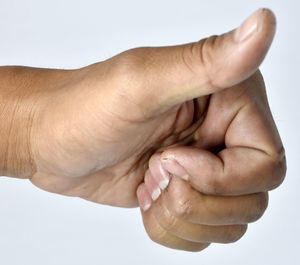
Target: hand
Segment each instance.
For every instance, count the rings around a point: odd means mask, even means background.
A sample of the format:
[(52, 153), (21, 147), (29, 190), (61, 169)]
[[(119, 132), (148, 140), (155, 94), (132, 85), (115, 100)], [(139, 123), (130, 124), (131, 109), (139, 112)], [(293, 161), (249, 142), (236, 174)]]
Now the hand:
[(149, 167), (145, 174), (144, 182), (139, 187), (137, 192), (145, 227), (151, 239), (158, 243), (173, 248), (191, 251), (201, 251), (212, 243), (233, 243), (242, 237), (246, 231), (248, 223), (254, 222), (262, 216), (268, 205), (268, 191), (278, 186), (283, 180), (286, 169), (284, 153), (284, 149), (279, 149), (281, 144), (271, 118), (265, 95), (265, 89), (261, 75), (258, 71), (250, 78), (238, 85), (214, 94), (210, 98), (206, 114), (200, 127), (196, 130), (193, 142), (188, 146), (171, 147), (163, 152), (156, 153), (150, 158)]
[[(282, 146), (266, 102), (262, 85), (244, 89), (253, 81), (240, 82), (253, 78), (271, 43), (274, 32), (274, 16), (268, 11), (259, 11), (242, 29), (195, 43), (180, 46), (155, 48), (141, 48), (130, 50), (108, 60), (78, 70), (47, 73), (47, 78), (40, 78), (38, 83), (48, 84), (47, 89), (39, 94), (43, 102), (32, 123), (31, 152), (35, 171), (30, 180), (40, 188), (53, 192), (79, 197), (99, 203), (127, 207), (133, 207), (138, 205), (136, 192), (144, 177), (151, 156), (172, 146), (195, 145), (204, 156), (213, 160), (217, 157), (204, 150), (222, 146), (226, 135), (225, 147), (231, 147), (220, 153), (218, 157), (230, 150), (225, 158), (235, 162), (236, 146), (244, 147), (240, 151), (246, 161), (258, 161), (259, 166), (266, 164), (276, 172), (277, 165), (282, 159)], [(240, 172), (244, 171), (250, 174), (244, 177), (256, 187), (253, 175), (247, 167), (241, 165)], [(276, 173), (273, 177), (272, 187), (278, 186), (283, 178)], [(239, 192), (243, 192), (244, 183), (239, 179), (240, 185), (236, 182)], [(244, 35), (247, 24), (253, 30), (252, 34)], [(251, 126), (252, 133), (248, 135), (241, 130), (246, 130)], [(221, 116), (213, 112), (215, 108), (222, 110)], [(264, 177), (260, 184), (268, 182), (270, 178)], [(233, 166), (237, 163), (228, 162), (228, 167)], [(246, 102), (253, 107), (242, 106)], [(226, 128), (232, 118), (231, 127)], [(252, 26), (256, 19), (257, 27)], [(252, 130), (254, 121), (256, 131)], [(195, 171), (199, 165), (194, 163)], [(209, 182), (210, 176), (203, 180)], [(232, 102), (226, 106), (226, 101)]]
[[(145, 174), (144, 182), (139, 187), (137, 192), (145, 227), (151, 239), (161, 244), (172, 248), (193, 251), (199, 251), (207, 247), (211, 242), (226, 243), (233, 242), (241, 238), (246, 231), (248, 223), (258, 220), (263, 215), (268, 203), (268, 191), (278, 186), (284, 179), (286, 168), (284, 150), (273, 121), (267, 101), (263, 79), (258, 70), (246, 80), (226, 89), (213, 93), (204, 103), (199, 101), (197, 109), (202, 109), (196, 114), (201, 123), (193, 134), (193, 140), (189, 141), (188, 146), (181, 146), (169, 147), (165, 151), (156, 153), (150, 158), (149, 167)], [(260, 34), (267, 39), (267, 33), (275, 30), (274, 18), (269, 11), (258, 11), (253, 19), (257, 19), (261, 31), (255, 34)], [(227, 58), (227, 63), (230, 68), (234, 67), (231, 58)], [(214, 74), (212, 78), (219, 78), (219, 74)], [(238, 54), (241, 49), (235, 50)], [(217, 87), (223, 86), (218, 83)]]

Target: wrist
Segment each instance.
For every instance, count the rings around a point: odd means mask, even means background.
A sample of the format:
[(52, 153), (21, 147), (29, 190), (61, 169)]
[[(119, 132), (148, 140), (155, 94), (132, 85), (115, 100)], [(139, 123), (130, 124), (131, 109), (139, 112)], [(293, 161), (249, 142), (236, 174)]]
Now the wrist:
[(65, 71), (57, 70), (41, 69), (25, 67), (2, 67), (0, 70), (0, 78), (1, 82), (0, 93), (0, 127), (2, 135), (0, 139), (0, 175), (21, 178), (28, 178), (36, 172), (36, 167), (33, 146), (35, 139), (41, 136), (36, 133), (44, 110), (49, 103), (49, 99), (55, 90), (56, 91), (65, 80)]
[[(27, 178), (35, 172), (35, 165), (32, 157), (31, 148), (31, 138), (32, 130), (36, 114), (36, 110), (33, 103), (21, 98), (18, 98), (4, 104), (1, 101), (1, 109), (7, 108), (5, 116), (1, 118), (1, 131), (5, 133), (0, 141), (1, 158), (0, 161), (0, 174), (5, 176), (21, 178)], [(9, 103), (8, 107), (4, 106)]]

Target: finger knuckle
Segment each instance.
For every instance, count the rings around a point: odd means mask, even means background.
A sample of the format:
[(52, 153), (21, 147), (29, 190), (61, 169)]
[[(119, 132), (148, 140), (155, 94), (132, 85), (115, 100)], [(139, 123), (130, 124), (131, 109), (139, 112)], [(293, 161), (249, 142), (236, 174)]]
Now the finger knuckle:
[(191, 53), (194, 58), (198, 58), (198, 60), (197, 65), (201, 66), (201, 70), (203, 71), (204, 70), (206, 74), (205, 76), (207, 77), (207, 82), (210, 86), (215, 87), (215, 84), (213, 83), (213, 79), (212, 77), (214, 73), (214, 66), (213, 68), (214, 60), (214, 51), (215, 47), (217, 44), (218, 37), (217, 35), (213, 35), (208, 38), (204, 39), (201, 40), (193, 45), (191, 49)]
[(227, 184), (229, 184), (230, 177), (230, 171), (225, 169), (224, 162), (223, 163), (207, 165), (207, 169), (206, 167), (207, 172), (210, 172), (209, 176), (207, 176), (202, 179), (202, 183), (201, 187), (199, 187), (203, 192), (204, 194), (213, 195), (221, 195), (227, 192), (227, 189), (231, 187)]
[(192, 203), (190, 199), (185, 197), (183, 197), (174, 201), (171, 209), (173, 214), (178, 218), (182, 219), (186, 219), (190, 216), (191, 216), (193, 211), (193, 207)]
[(218, 37), (217, 35), (213, 35), (208, 38), (202, 40), (198, 42), (199, 46), (199, 53), (200, 59), (202, 64), (208, 66), (210, 69), (213, 63), (213, 56), (216, 43), (216, 41)]
[(183, 64), (184, 66), (185, 64), (186, 69), (190, 71), (191, 73), (195, 74), (197, 71), (197, 64), (194, 63), (194, 51), (197, 46), (196, 45), (198, 44), (192, 43), (188, 45), (184, 45), (181, 54), (181, 60)]
[(286, 158), (284, 148), (283, 148), (278, 152), (271, 158), (269, 164), (270, 162), (271, 172), (272, 172), (270, 175), (270, 189), (274, 189), (280, 186), (283, 182), (285, 178), (286, 174), (287, 167), (286, 162)]
[(142, 48), (136, 48), (134, 49), (128, 50), (124, 52), (117, 56), (115, 62), (111, 64), (113, 65), (112, 70), (114, 74), (114, 75), (118, 77), (118, 79), (123, 78), (123, 81), (128, 82), (128, 81), (132, 81), (132, 78), (137, 79), (139, 76), (142, 77), (142, 70), (144, 69), (143, 65), (145, 64), (145, 59), (143, 55)]
[(207, 194), (216, 195), (221, 195), (224, 191), (224, 189), (222, 181), (220, 178), (220, 175), (216, 173), (212, 177), (206, 178), (205, 182), (205, 191)]
[(192, 190), (190, 186), (186, 183), (178, 180), (179, 179), (173, 178), (168, 188), (168, 191), (165, 198), (166, 198), (166, 204), (171, 214), (180, 219), (186, 219), (191, 216), (192, 216), (194, 211), (193, 198)]

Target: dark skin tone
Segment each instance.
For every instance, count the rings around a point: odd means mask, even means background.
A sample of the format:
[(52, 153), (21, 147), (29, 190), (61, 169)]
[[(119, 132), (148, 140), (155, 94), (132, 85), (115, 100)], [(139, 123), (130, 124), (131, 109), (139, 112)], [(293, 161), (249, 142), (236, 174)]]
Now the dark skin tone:
[(220, 36), (216, 36), (194, 43), (174, 47), (140, 48), (127, 51), (108, 60), (79, 69), (68, 71), (19, 67), (3, 67), (0, 71), (3, 86), (2, 111), (11, 122), (2, 125), (5, 137), (1, 140), (1, 149), (6, 150), (1, 162), (2, 174), (14, 177), (29, 178), (32, 183), (45, 190), (71, 196), (76, 196), (99, 203), (125, 207), (140, 206), (146, 230), (153, 240), (168, 247), (198, 252), (213, 242), (234, 242), (243, 235), (249, 222), (257, 220), (267, 207), (268, 191), (278, 186), (283, 180), (285, 173), (285, 163), (284, 150), (268, 105), (263, 79), (258, 69), (272, 41), (275, 30), (275, 17), (269, 10), (259, 10), (239, 29)]

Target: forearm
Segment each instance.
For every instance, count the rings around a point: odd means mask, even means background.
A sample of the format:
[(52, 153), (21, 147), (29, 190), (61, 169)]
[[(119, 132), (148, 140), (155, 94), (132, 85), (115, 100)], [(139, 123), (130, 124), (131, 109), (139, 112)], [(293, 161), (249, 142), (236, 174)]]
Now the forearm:
[(11, 67), (0, 67), (0, 128), (1, 132), (0, 145), (0, 175), (22, 178), (27, 178), (34, 174), (36, 167), (34, 160), (34, 155), (32, 149), (32, 142), (37, 135), (34, 135), (34, 131), (38, 124), (43, 109), (52, 92), (58, 89), (67, 81), (66, 76), (67, 71), (10, 66)]

